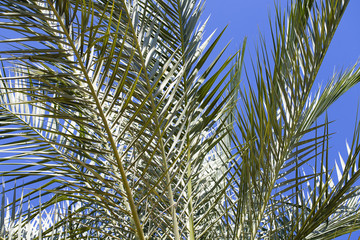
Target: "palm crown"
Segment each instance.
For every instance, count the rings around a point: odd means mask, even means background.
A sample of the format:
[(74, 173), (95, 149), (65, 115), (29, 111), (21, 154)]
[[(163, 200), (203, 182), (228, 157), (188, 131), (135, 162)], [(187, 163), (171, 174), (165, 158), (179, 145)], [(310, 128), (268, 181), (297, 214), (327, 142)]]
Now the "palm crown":
[[(312, 97), (314, 81), (328, 47), (349, 1), (293, 1), (286, 16), (278, 10), (272, 28), (273, 48), (270, 54), (264, 42), (253, 64), (255, 83), (241, 88), (244, 46), (239, 52), (218, 63), (226, 48), (210, 61), (209, 56), (218, 43), (222, 33), (203, 39), (204, 24), (198, 24), (204, 3), (190, 0), (133, 0), (53, 0), (0, 0), (0, 26), (10, 37), (0, 40), (5, 46), (1, 52), (3, 64), (0, 85), (0, 163), (7, 166), (1, 172), (6, 186), (14, 182), (12, 203), (6, 206), (4, 195), (11, 190), (4, 188), (0, 221), (2, 237), (53, 239), (256, 239), (328, 239), (359, 229), (358, 210), (358, 192), (359, 128), (355, 129), (347, 160), (341, 160), (343, 167), (337, 174), (333, 173), (328, 154), (329, 120), (318, 123), (318, 119), (334, 101), (359, 81), (360, 71), (356, 65), (344, 73), (334, 77), (330, 83)], [(28, 227), (35, 219), (41, 223), (31, 234)], [(50, 213), (49, 226), (42, 227), (44, 213)], [(5, 210), (10, 208), (13, 213), (7, 219)], [(30, 199), (27, 213), (24, 199)], [(252, 79), (246, 71), (245, 79)], [(19, 198), (16, 189), (22, 189)]]

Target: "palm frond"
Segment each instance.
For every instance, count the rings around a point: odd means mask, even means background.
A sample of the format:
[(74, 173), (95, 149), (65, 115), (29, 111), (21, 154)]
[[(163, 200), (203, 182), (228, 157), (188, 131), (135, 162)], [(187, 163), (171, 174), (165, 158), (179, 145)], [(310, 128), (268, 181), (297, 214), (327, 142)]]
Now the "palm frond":
[[(235, 180), (230, 185), (230, 220), (235, 225), (232, 236), (247, 239), (282, 239), (286, 238), (297, 239), (307, 239), (317, 227), (322, 228), (320, 233), (330, 237), (330, 231), (324, 229), (328, 218), (313, 218), (313, 215), (323, 215), (331, 194), (330, 185), (331, 180), (328, 162), (329, 121), (319, 125), (315, 124), (333, 102), (360, 80), (359, 69), (356, 65), (349, 71), (336, 78), (312, 99), (311, 95), (314, 90), (314, 84), (317, 74), (336, 29), (349, 1), (295, 1), (289, 6), (287, 16), (278, 10), (271, 28), (273, 44), (271, 55), (264, 40), (253, 65), (256, 84), (252, 84), (250, 74), (246, 73), (250, 85), (239, 90), (240, 101), (236, 108), (235, 130), (233, 138), (234, 145), (246, 147), (244, 151), (237, 151), (233, 166), (232, 175)], [(307, 174), (302, 171), (315, 163), (315, 167), (312, 173)], [(343, 205), (332, 198), (334, 210)], [(344, 231), (338, 232), (334, 229), (332, 237), (344, 234)], [(329, 216), (334, 212), (327, 209)]]
[[(314, 87), (318, 72), (334, 34), (349, 1), (322, 0), (292, 1), (285, 15), (278, 6), (272, 26), (272, 52), (264, 40), (260, 45), (253, 66), (255, 83), (245, 67), (247, 86), (241, 86), (246, 40), (238, 53), (222, 60), (227, 45), (211, 59), (225, 29), (217, 35), (213, 32), (205, 39), (204, 32), (207, 21), (199, 23), (204, 5), (202, 1), (122, 0), (22, 0), (16, 1), (0, 0), (0, 27), (9, 37), (0, 39), (2, 68), (0, 76), (0, 163), (3, 167), (0, 173), (7, 188), (3, 188), (0, 216), (1, 237), (24, 237), (34, 239), (70, 238), (75, 239), (281, 239), (328, 239), (359, 229), (359, 190), (356, 184), (359, 177), (359, 126), (355, 127), (354, 137), (346, 161), (341, 160), (332, 170), (329, 153), (331, 132), (328, 117), (322, 118), (328, 107), (349, 89), (359, 82), (360, 72), (358, 64), (341, 74), (334, 75), (324, 89)], [(6, 196), (12, 193), (11, 203), (6, 203)]]
[[(99, 236), (123, 239), (166, 238), (178, 239), (188, 235), (194, 237), (205, 230), (198, 225), (211, 216), (216, 216), (212, 224), (217, 225), (224, 213), (217, 210), (226, 191), (220, 190), (221, 195), (215, 195), (207, 188), (220, 189), (226, 175), (222, 166), (226, 166), (227, 162), (221, 155), (221, 141), (228, 134), (227, 125), (219, 124), (221, 117), (230, 110), (229, 100), (234, 93), (224, 94), (230, 83), (225, 84), (228, 74), (217, 84), (216, 80), (235, 57), (230, 57), (213, 73), (214, 66), (218, 62), (226, 47), (207, 68), (201, 70), (220, 38), (221, 33), (209, 47), (211, 36), (202, 43), (203, 31), (206, 23), (197, 25), (203, 5), (192, 1), (82, 1), (46, 1), (24, 0), (15, 4), (10, 1), (0, 1), (2, 28), (19, 33), (19, 37), (3, 40), (10, 48), (1, 52), (5, 62), (1, 79), (1, 116), (2, 154), (0, 161), (8, 167), (1, 173), (7, 185), (17, 179), (25, 182), (18, 187), (34, 190), (24, 195), (35, 201), (39, 190), (44, 191), (43, 200), (47, 195), (49, 200), (36, 206), (26, 221), (33, 219), (40, 208), (51, 209), (62, 201), (70, 201), (74, 204), (81, 204), (81, 209), (65, 216), (54, 224), (56, 229), (64, 228), (70, 220), (77, 225), (78, 232), (68, 231), (68, 237), (86, 238), (89, 228)], [(196, 208), (204, 199), (214, 207), (204, 213), (203, 207)], [(220, 176), (213, 179), (213, 186), (205, 178), (218, 171)], [(41, 237), (48, 237), (51, 231), (50, 227)], [(214, 170), (208, 169), (210, 162)]]

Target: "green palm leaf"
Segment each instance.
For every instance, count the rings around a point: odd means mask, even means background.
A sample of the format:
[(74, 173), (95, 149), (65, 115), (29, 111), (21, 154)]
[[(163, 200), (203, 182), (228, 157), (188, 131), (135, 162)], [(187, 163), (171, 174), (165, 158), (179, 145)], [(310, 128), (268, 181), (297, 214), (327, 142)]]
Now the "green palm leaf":
[[(211, 39), (201, 43), (204, 25), (195, 29), (203, 6), (199, 3), (195, 5), (189, 1), (182, 2), (104, 1), (56, 1), (21, 1), (16, 4), (6, 1), (0, 3), (3, 21), (2, 27), (19, 33), (21, 37), (2, 41), (18, 45), (2, 52), (5, 62), (13, 65), (5, 66), (1, 82), (1, 129), (3, 138), (1, 163), (12, 166), (1, 173), (7, 179), (6, 184), (19, 178), (25, 182), (18, 187), (35, 189), (24, 196), (35, 200), (39, 189), (52, 196), (48, 201), (34, 208), (27, 221), (33, 219), (39, 208), (50, 209), (65, 200), (81, 206), (54, 223), (55, 229), (67, 229), (69, 235), (78, 239), (94, 234), (123, 239), (170, 236), (176, 239), (189, 235), (193, 237), (204, 230), (196, 225), (208, 218), (195, 207), (205, 199), (216, 207), (206, 212), (220, 218), (223, 213), (218, 213), (217, 206), (225, 192), (221, 190), (220, 198), (206, 191), (205, 176), (199, 173), (212, 161), (217, 164), (206, 175), (223, 170), (220, 166), (226, 166), (227, 162), (213, 149), (221, 150), (220, 141), (227, 133), (225, 125), (219, 125), (218, 119), (226, 113), (230, 94), (223, 99), (220, 97), (228, 85), (222, 86), (226, 77), (216, 86), (214, 82), (233, 58), (229, 58), (214, 75), (209, 74), (224, 51), (198, 78), (198, 74), (220, 37), (201, 55)], [(222, 173), (211, 187), (217, 190), (227, 174)], [(49, 227), (41, 237), (49, 236), (54, 231)], [(69, 229), (68, 221), (76, 225), (76, 231)], [(9, 66), (13, 74), (5, 74)], [(206, 94), (214, 87), (212, 94)]]
[[(4, 182), (3, 192), (0, 216), (0, 236), (39, 239), (185, 239), (329, 239), (359, 229), (358, 213), (359, 209), (358, 193), (359, 127), (355, 128), (353, 140), (346, 161), (340, 160), (334, 172), (329, 161), (330, 122), (320, 120), (327, 108), (350, 88), (359, 82), (360, 72), (357, 64), (341, 75), (336, 75), (324, 89), (314, 89), (314, 82), (329, 45), (349, 1), (293, 1), (285, 15), (278, 8), (272, 27), (272, 53), (263, 41), (253, 66), (255, 83), (246, 69), (247, 86), (241, 86), (245, 41), (240, 52), (222, 60), (227, 45), (210, 61), (210, 56), (218, 44), (223, 31), (217, 36), (213, 33), (203, 41), (205, 24), (198, 22), (204, 5), (201, 1), (123, 0), (40, 0), (0, 1), (0, 27), (11, 37), (0, 39), (3, 66), (0, 80), (0, 164), (4, 166), (1, 171)], [(5, 203), (10, 191), (14, 194), (9, 204)], [(38, 227), (35, 232), (29, 229), (38, 223)]]

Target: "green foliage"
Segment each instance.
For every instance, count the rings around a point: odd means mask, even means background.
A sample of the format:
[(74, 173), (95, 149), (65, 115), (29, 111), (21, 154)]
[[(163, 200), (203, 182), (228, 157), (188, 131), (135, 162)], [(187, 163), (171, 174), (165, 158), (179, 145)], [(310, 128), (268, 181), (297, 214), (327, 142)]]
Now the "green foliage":
[[(329, 239), (360, 229), (358, 171), (360, 126), (355, 127), (353, 142), (349, 145), (347, 160), (340, 159), (335, 174), (329, 161), (329, 120), (320, 120), (328, 107), (349, 89), (360, 81), (360, 70), (356, 64), (343, 74), (338, 75), (323, 89), (313, 89), (316, 76), (348, 2), (332, 0), (314, 1), (293, 1), (286, 14), (277, 9), (275, 20), (271, 25), (273, 44), (271, 56), (264, 42), (253, 63), (254, 75), (242, 74), (245, 47), (222, 62), (225, 48), (212, 59), (212, 55), (223, 32), (203, 40), (204, 24), (198, 24), (204, 3), (190, 0), (16, 0), (0, 0), (0, 27), (8, 37), (0, 40), (3, 66), (0, 81), (0, 164), (4, 166), (0, 173), (4, 180), (0, 213), (0, 236), (6, 239), (293, 239)], [(248, 86), (241, 86), (242, 79), (248, 80)], [(6, 197), (12, 192), (13, 196), (9, 204)]]

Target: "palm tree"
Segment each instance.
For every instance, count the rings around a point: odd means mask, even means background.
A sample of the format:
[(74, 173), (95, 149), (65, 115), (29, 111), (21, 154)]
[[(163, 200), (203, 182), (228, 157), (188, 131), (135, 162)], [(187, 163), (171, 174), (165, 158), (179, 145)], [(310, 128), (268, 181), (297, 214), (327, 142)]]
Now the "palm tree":
[[(0, 86), (0, 159), (3, 181), (2, 207), (0, 213), (1, 236), (7, 239), (193, 239), (329, 239), (360, 229), (358, 171), (360, 127), (356, 125), (346, 161), (339, 159), (341, 169), (334, 171), (329, 154), (329, 120), (322, 118), (328, 107), (345, 92), (360, 81), (360, 69), (355, 65), (343, 73), (335, 76), (324, 89), (314, 89), (314, 80), (349, 0), (293, 1), (284, 15), (278, 7), (272, 27), (273, 50), (263, 42), (255, 58), (252, 77), (243, 66), (245, 40), (241, 51), (220, 62), (226, 47), (210, 61), (210, 56), (223, 33), (203, 39), (204, 23), (198, 22), (204, 5), (201, 1), (187, 0), (0, 0), (0, 26), (6, 36), (1, 41), (2, 68)], [(14, 195), (8, 205), (4, 199), (12, 190)], [(240, 83), (244, 79), (248, 81), (247, 85)], [(4, 187), (14, 185), (12, 189)]]

